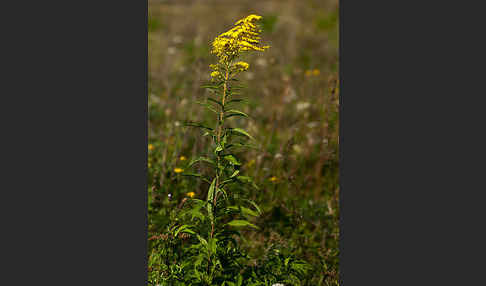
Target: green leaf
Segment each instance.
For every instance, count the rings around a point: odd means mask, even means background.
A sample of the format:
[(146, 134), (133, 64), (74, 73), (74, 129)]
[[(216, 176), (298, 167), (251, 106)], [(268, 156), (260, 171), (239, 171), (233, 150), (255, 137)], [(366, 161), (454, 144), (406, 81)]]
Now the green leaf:
[(208, 214), (212, 223), (214, 220), (213, 211), (213, 207), (212, 202), (214, 198), (215, 188), (216, 178), (214, 178), (211, 184), (208, 192), (207, 201), (209, 202), (208, 207)]
[(254, 228), (259, 229), (257, 226), (245, 220), (234, 220), (228, 223), (227, 224), (227, 225), (235, 227), (240, 227), (249, 226)]
[(222, 193), (225, 198), (226, 199), (227, 199), (227, 195), (226, 191), (223, 190), (225, 189), (218, 188), (217, 193)]
[(246, 176), (237, 176), (237, 179), (242, 182), (244, 183), (248, 183), (252, 184), (253, 187), (258, 190), (259, 189), (258, 187), (253, 181), (250, 177)]
[(237, 103), (238, 102), (242, 103), (246, 103), (247, 105), (248, 101), (244, 99), (232, 99), (230, 100), (225, 104)]
[(202, 85), (201, 88), (213, 89), (217, 89), (220, 87), (217, 85)]
[(223, 104), (219, 101), (215, 99), (208, 97), (207, 100), (211, 101), (217, 104), (223, 108)]
[(193, 166), (195, 163), (200, 162), (205, 162), (210, 164), (214, 166), (216, 166), (215, 162), (212, 160), (208, 158), (204, 157), (199, 157), (195, 159), (190, 162), (188, 166), (189, 167)]
[(213, 131), (213, 128), (208, 127), (203, 125), (199, 123), (193, 122), (185, 122), (184, 124), (185, 126), (189, 126), (201, 128), (211, 130), (209, 131)]
[(288, 262), (289, 262), (291, 258), (289, 257), (285, 259), (284, 264), (286, 268), (288, 264)]
[(231, 163), (229, 164), (236, 165), (241, 165), (233, 155), (228, 155), (224, 156), (224, 159), (228, 161), (229, 162)]
[(219, 152), (223, 150), (222, 146), (219, 145), (215, 148), (214, 153), (217, 154), (215, 153)]
[(232, 147), (236, 147), (247, 148), (258, 150), (259, 148), (259, 147), (251, 145), (238, 143), (233, 143), (226, 146), (227, 150), (228, 149)]
[(240, 128), (233, 128), (231, 129), (230, 130), (230, 131), (238, 134), (243, 135), (249, 138), (253, 139), (254, 138), (250, 135), (244, 130)]
[(204, 246), (208, 249), (209, 249), (208, 246), (208, 242), (205, 240), (207, 239), (205, 239), (198, 234), (197, 235), (196, 233), (197, 237), (203, 246)]
[(235, 170), (234, 172), (230, 177), (230, 179), (235, 177), (235, 176), (239, 174), (240, 170)]
[(209, 184), (212, 183), (209, 180), (200, 174), (190, 173), (184, 173), (180, 174), (183, 176), (194, 177), (199, 178), (201, 179)]
[(210, 238), (208, 244), (210, 252), (211, 253), (216, 253), (217, 244), (216, 244), (218, 240), (217, 239), (213, 237), (214, 238)]
[(237, 286), (241, 286), (243, 282), (243, 278), (241, 274), (238, 274), (237, 282)]
[(259, 214), (248, 208), (239, 206), (231, 206), (227, 209), (239, 211), (245, 215), (250, 215), (256, 217), (260, 216), (259, 215)]
[(253, 201), (248, 199), (244, 199), (244, 201), (246, 201), (253, 205), (257, 211), (261, 216), (262, 212), (258, 205)]
[(218, 111), (217, 111), (212, 107), (214, 106), (208, 105), (210, 104), (203, 102), (197, 101), (195, 102), (205, 107), (216, 114), (219, 114)]
[(196, 234), (195, 232), (188, 228), (191, 226), (187, 225), (183, 225), (177, 229), (174, 235), (176, 238), (177, 236), (180, 232), (190, 233), (191, 234)]
[(225, 112), (229, 113), (231, 114), (226, 115), (225, 118), (228, 118), (234, 116), (240, 116), (247, 117), (249, 116), (245, 113), (238, 110), (236, 110), (232, 109)]

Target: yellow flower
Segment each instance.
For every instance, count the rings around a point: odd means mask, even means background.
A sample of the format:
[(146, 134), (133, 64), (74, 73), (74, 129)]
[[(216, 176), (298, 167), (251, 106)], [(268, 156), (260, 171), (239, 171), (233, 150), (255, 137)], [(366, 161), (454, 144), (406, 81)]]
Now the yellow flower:
[(316, 76), (320, 75), (320, 70), (318, 69), (314, 69), (312, 72), (314, 76)]
[(309, 77), (312, 75), (312, 71), (311, 70), (307, 70), (305, 73), (306, 76)]
[(269, 179), (272, 183), (273, 182), (277, 181), (277, 177), (273, 176)]
[(212, 48), (211, 53), (216, 54), (221, 63), (227, 62), (237, 57), (243, 51), (263, 51), (269, 48), (269, 46), (258, 46), (260, 38), (258, 35), (262, 32), (254, 23), (263, 17), (252, 14), (243, 19), (240, 20), (235, 23), (235, 27), (221, 34), (215, 38), (212, 44)]
[(241, 61), (236, 63), (235, 63), (234, 67), (237, 68), (238, 71), (244, 71), (248, 70), (249, 66), (249, 64), (245, 62)]
[(186, 194), (188, 197), (192, 198), (196, 195), (195, 194), (194, 192), (190, 192)]
[(180, 173), (184, 171), (183, 169), (179, 168), (174, 168), (174, 172), (176, 173)]
[(148, 163), (148, 168), (151, 168), (151, 163)]
[(220, 72), (218, 71), (214, 71), (210, 74), (212, 78), (218, 77), (220, 74)]
[(153, 144), (149, 144), (148, 147), (149, 150), (153, 150), (154, 148)]
[(184, 156), (180, 156), (179, 160), (180, 159), (182, 161), (186, 160), (186, 157)]

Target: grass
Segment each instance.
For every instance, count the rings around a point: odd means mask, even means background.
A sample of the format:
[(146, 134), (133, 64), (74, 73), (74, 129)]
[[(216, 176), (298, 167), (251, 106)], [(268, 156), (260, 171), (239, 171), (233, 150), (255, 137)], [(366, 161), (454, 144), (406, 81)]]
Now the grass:
[[(339, 110), (337, 25), (338, 1), (232, 1), (230, 6), (221, 1), (193, 2), (189, 1), (149, 1), (149, 142), (153, 147), (149, 152), (148, 182), (149, 186), (149, 236), (162, 235), (172, 219), (171, 215), (188, 193), (195, 192), (195, 198), (204, 199), (210, 184), (174, 172), (175, 168), (187, 169), (187, 163), (207, 151), (210, 141), (196, 129), (184, 127), (184, 121), (202, 121), (211, 125), (214, 116), (194, 102), (205, 99), (207, 91), (200, 86), (209, 80), (209, 64), (215, 62), (215, 57), (209, 54), (210, 40), (233, 25), (234, 20), (255, 12), (263, 16), (264, 42), (272, 46), (264, 56), (249, 55), (245, 60), (250, 63), (250, 70), (242, 78), (242, 83), (247, 87), (243, 92), (249, 103), (242, 111), (250, 115), (249, 121), (234, 117), (231, 124), (243, 127), (255, 138), (257, 149), (238, 153), (242, 171), (253, 178), (260, 189), (249, 189), (247, 195), (259, 205), (264, 213), (254, 222), (261, 230), (245, 230), (240, 242), (255, 264), (276, 247), (284, 253), (306, 261), (314, 268), (301, 285), (338, 285), (339, 261), (339, 226), (339, 138)], [(156, 248), (152, 240), (149, 244), (149, 254)], [(207, 167), (200, 165), (198, 171), (205, 172)]]

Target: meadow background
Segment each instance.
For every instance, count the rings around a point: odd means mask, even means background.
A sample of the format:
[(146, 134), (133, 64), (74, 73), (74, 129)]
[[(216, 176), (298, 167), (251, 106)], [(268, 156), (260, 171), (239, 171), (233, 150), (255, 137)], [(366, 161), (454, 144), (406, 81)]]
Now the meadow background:
[[(339, 146), (338, 31), (339, 13), (338, 0), (230, 0), (171, 1), (149, 0), (148, 38), (149, 42), (149, 142), (150, 146), (148, 162), (149, 222), (149, 237), (161, 234), (168, 222), (170, 210), (176, 207), (189, 192), (195, 192), (195, 197), (204, 199), (208, 189), (208, 184), (189, 177), (183, 177), (173, 171), (177, 168), (184, 169), (191, 159), (206, 152), (209, 141), (198, 129), (183, 126), (184, 121), (212, 121), (214, 116), (194, 101), (204, 99), (208, 91), (200, 87), (209, 81), (210, 64), (216, 62), (216, 57), (210, 54), (210, 43), (216, 36), (232, 27), (235, 21), (253, 13), (263, 16), (262, 27), (262, 43), (272, 46), (267, 52), (250, 54), (245, 59), (251, 68), (241, 76), (242, 83), (249, 88), (242, 91), (251, 103), (242, 110), (251, 116), (248, 120), (234, 119), (234, 124), (247, 130), (255, 139), (258, 149), (238, 154), (243, 164), (242, 172), (254, 178), (259, 190), (249, 189), (248, 197), (256, 201), (265, 213), (253, 222), (260, 227), (258, 231), (248, 230), (242, 243), (252, 257), (259, 258), (276, 245), (311, 264), (313, 270), (303, 285), (338, 285), (339, 261)], [(149, 255), (152, 250), (149, 242)]]

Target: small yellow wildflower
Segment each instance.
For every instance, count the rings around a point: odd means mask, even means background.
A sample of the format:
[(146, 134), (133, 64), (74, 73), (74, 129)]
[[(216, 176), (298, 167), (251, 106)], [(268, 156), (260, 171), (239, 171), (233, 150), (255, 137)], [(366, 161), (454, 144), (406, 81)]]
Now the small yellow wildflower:
[(149, 150), (153, 150), (154, 148), (153, 144), (149, 144), (148, 147)]
[(248, 70), (249, 66), (249, 64), (245, 62), (241, 61), (237, 62), (234, 66), (239, 70), (237, 71), (244, 71)]
[(318, 69), (314, 69), (312, 72), (314, 76), (319, 76), (320, 74), (320, 70)]
[(148, 163), (148, 168), (151, 168), (152, 164), (151, 166), (151, 163)]
[(176, 173), (180, 173), (184, 171), (183, 169), (179, 168), (174, 168), (174, 172)]
[(308, 78), (309, 77), (312, 75), (312, 71), (310, 70), (306, 70), (305, 74)]
[(269, 179), (271, 182), (274, 182), (278, 180), (277, 177), (273, 176)]
[(190, 192), (186, 194), (188, 197), (192, 198), (196, 195), (195, 194), (194, 192)]
[(180, 156), (179, 160), (182, 161), (186, 160), (186, 157), (184, 156)]
[(210, 74), (212, 78), (215, 78), (219, 76), (220, 74), (220, 72), (218, 71), (214, 71)]

